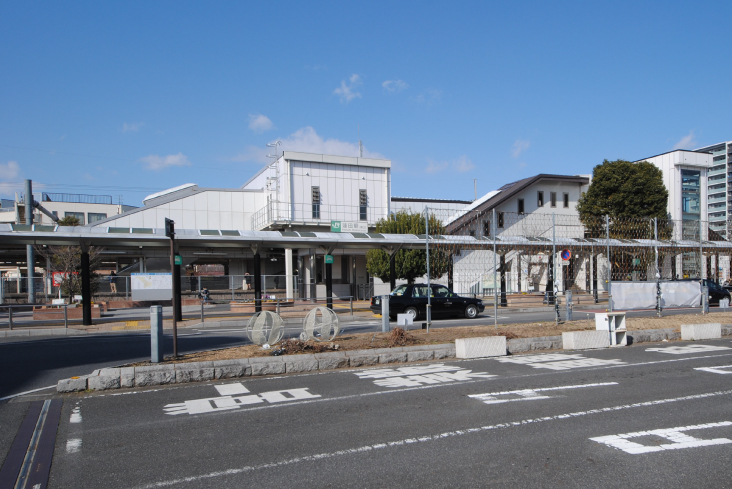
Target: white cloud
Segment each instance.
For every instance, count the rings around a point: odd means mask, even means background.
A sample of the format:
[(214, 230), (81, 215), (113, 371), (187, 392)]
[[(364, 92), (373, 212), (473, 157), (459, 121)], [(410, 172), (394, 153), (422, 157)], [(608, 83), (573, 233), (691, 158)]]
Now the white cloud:
[(688, 134), (680, 139), (673, 147), (674, 150), (679, 149), (692, 149), (698, 145), (693, 129)]
[(475, 168), (475, 166), (467, 155), (463, 155), (456, 159), (451, 161), (438, 162), (430, 161), (425, 171), (432, 174), (444, 171), (448, 169), (460, 173), (464, 173), (470, 171)]
[(361, 80), (360, 75), (356, 74), (352, 74), (349, 79), (349, 84), (347, 85), (345, 80), (341, 80), (341, 86), (335, 89), (333, 93), (339, 96), (341, 103), (348, 103), (355, 98), (361, 98), (361, 94), (355, 90), (362, 84)]
[(413, 98), (414, 102), (421, 104), (426, 104), (430, 105), (440, 99), (442, 95), (442, 91), (437, 89), (430, 88), (423, 91), (419, 94)]
[(149, 155), (139, 160), (147, 164), (147, 169), (156, 171), (175, 166), (191, 166), (191, 163), (186, 156), (181, 153), (173, 155), (162, 156), (156, 155)]
[(145, 124), (142, 122), (128, 123), (124, 122), (126, 123), (123, 123), (122, 132), (136, 132), (140, 130)]
[(272, 122), (267, 116), (260, 114), (249, 114), (249, 123), (248, 128), (257, 133), (262, 133), (269, 130), (273, 128), (274, 126)]
[(526, 140), (517, 139), (514, 143), (511, 151), (513, 158), (517, 158), (530, 147), (530, 141)]
[(20, 167), (16, 161), (9, 161), (4, 164), (0, 164), (0, 179), (4, 180), (8, 180), (12, 179), (17, 178), (20, 172)]
[(387, 91), (393, 93), (399, 92), (408, 88), (409, 86), (407, 83), (400, 79), (398, 80), (387, 80), (382, 83), (382, 87)]
[[(354, 143), (335, 139), (325, 139), (318, 134), (314, 128), (308, 126), (298, 130), (286, 138), (281, 139), (282, 145), (278, 147), (278, 153), (284, 150), (308, 153), (356, 157), (359, 156), (359, 151), (358, 142)], [(250, 146), (246, 150), (230, 160), (232, 161), (265, 163), (271, 160), (265, 156), (271, 153), (266, 147)], [(370, 151), (364, 147), (364, 157), (371, 158), (384, 158), (381, 154)]]

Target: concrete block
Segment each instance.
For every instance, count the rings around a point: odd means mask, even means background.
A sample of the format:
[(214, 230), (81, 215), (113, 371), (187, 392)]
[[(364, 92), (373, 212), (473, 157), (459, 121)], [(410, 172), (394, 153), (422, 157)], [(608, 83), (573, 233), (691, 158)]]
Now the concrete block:
[(586, 349), (605, 348), (610, 347), (610, 337), (608, 331), (596, 331), (587, 331), (565, 332), (562, 333), (562, 339), (564, 350)]
[(375, 365), (379, 363), (379, 355), (349, 355), (348, 358), (350, 367), (354, 367)]
[(285, 369), (286, 373), (296, 373), (316, 371), (318, 370), (319, 362), (313, 355), (294, 355), (290, 357), (285, 357)]
[(124, 367), (120, 369), (120, 388), (131, 388), (135, 386), (135, 367)]
[(465, 359), (472, 358), (479, 358), (499, 356), (505, 356), (507, 352), (505, 336), (489, 336), (487, 337), (455, 339), (456, 357)]
[(678, 340), (682, 339), (681, 338), (681, 333), (679, 332), (674, 331), (667, 334), (666, 337), (669, 341)]
[(407, 352), (395, 352), (393, 353), (385, 353), (378, 355), (379, 361), (380, 364), (395, 363), (402, 363), (407, 361)]
[(135, 378), (134, 382), (136, 387), (159, 385), (170, 384), (175, 383), (176, 377), (175, 369), (172, 368), (168, 369), (153, 369), (151, 370), (147, 367), (135, 367)]
[(154, 372), (163, 371), (174, 372), (175, 368), (175, 365), (172, 364), (168, 365), (154, 365), (138, 367), (135, 367), (135, 374), (142, 373)]
[(685, 341), (694, 341), (710, 339), (720, 339), (722, 335), (721, 327), (721, 323), (707, 323), (705, 324), (701, 324), (681, 325), (681, 339)]
[(115, 376), (119, 377), (121, 372), (121, 368), (104, 368), (99, 370), (98, 375), (107, 376)]
[(257, 357), (253, 358), (249, 358), (249, 362), (251, 367), (251, 375), (254, 376), (274, 374), (284, 374), (286, 371), (285, 363), (282, 358), (274, 357), (266, 357), (262, 358)]
[(6, 337), (31, 336), (30, 335), (29, 330), (10, 330), (6, 331)]
[(230, 360), (214, 361), (214, 378), (218, 379), (237, 378), (247, 376), (251, 376), (252, 372), (248, 359), (236, 359)]
[(87, 377), (82, 377), (75, 379), (72, 378), (60, 380), (57, 385), (57, 392), (62, 393), (83, 391), (87, 389)]
[(428, 361), (434, 359), (434, 350), (423, 350), (421, 351), (410, 351), (406, 352), (407, 356), (407, 361), (410, 362)]
[(201, 382), (215, 379), (214, 378), (214, 369), (212, 365), (210, 368), (205, 367), (203, 368), (186, 368), (190, 365), (194, 365), (196, 363), (204, 363), (202, 362), (194, 362), (190, 364), (181, 364), (180, 368), (176, 367), (175, 372), (175, 383)]
[(722, 328), (722, 336), (728, 336), (732, 335), (732, 326), (728, 325), (723, 325)]
[(119, 389), (121, 384), (119, 375), (115, 376), (111, 375), (100, 375), (89, 377), (88, 382), (88, 388), (91, 390), (102, 390)]
[(454, 347), (449, 348), (445, 348), (439, 349), (434, 350), (434, 359), (438, 360), (439, 359), (451, 358), (455, 358), (456, 354), (456, 351)]
[(342, 368), (349, 366), (349, 358), (342, 352), (330, 352), (326, 353), (320, 353), (313, 355), (318, 361), (318, 366), (319, 370), (326, 370)]

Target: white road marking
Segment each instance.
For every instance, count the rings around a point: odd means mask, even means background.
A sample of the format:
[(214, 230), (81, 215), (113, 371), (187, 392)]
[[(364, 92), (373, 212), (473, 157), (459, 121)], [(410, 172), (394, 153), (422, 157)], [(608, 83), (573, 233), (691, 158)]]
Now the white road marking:
[(82, 440), (78, 438), (73, 438), (75, 439), (71, 439), (67, 440), (66, 449), (66, 453), (71, 454), (79, 452), (81, 450)]
[(58, 386), (56, 385), (51, 385), (53, 386), (49, 386), (31, 390), (23, 392), (0, 398), (0, 401), (8, 400), (17, 397), (49, 389), (54, 389)]
[(494, 360), (503, 363), (530, 364), (533, 363), (549, 362), (569, 360), (586, 358), (580, 354), (563, 354), (556, 353), (552, 354), (524, 355), (499, 357)]
[(452, 382), (462, 382), (478, 378), (490, 378), (496, 376), (481, 372), (477, 372), (457, 366), (448, 366), (438, 362), (438, 364), (404, 367), (393, 369), (376, 369), (354, 372), (360, 379), (375, 379), (374, 384), (384, 387), (414, 387), (429, 384), (436, 384)]
[[(481, 394), (469, 395), (468, 397), (480, 400), (486, 404), (495, 404), (520, 401), (544, 399), (548, 399), (553, 396), (539, 395), (539, 392), (544, 392), (571, 389), (617, 385), (617, 382), (609, 382), (605, 383), (598, 383), (574, 385), (557, 387), (529, 389), (525, 389), (510, 391), (505, 391)], [(498, 399), (499, 396), (520, 396), (506, 399)]]
[[(722, 422), (646, 431), (590, 438), (590, 440), (603, 443), (631, 454), (638, 454), (668, 450), (680, 449), (725, 444), (732, 443), (732, 440), (726, 438), (706, 439), (701, 439), (693, 437), (684, 433), (686, 431), (707, 429), (711, 428), (728, 426), (732, 425), (731, 421), (722, 421)], [(670, 443), (652, 446), (648, 446), (628, 440), (632, 438), (645, 437), (643, 436), (655, 436), (667, 439)]]
[[(704, 367), (699, 368), (695, 368), (695, 370), (697, 370), (709, 372), (719, 374), (732, 374), (732, 370), (732, 365), (728, 365), (726, 366)], [(731, 369), (731, 370), (725, 370), (727, 369)]]
[(80, 411), (80, 407), (76, 406), (72, 411), (69, 421), (71, 423), (81, 423), (82, 421), (82, 417)]
[(681, 354), (698, 353), (724, 350), (728, 350), (732, 349), (728, 347), (697, 344), (692, 345), (676, 346), (657, 348), (649, 348), (644, 351), (649, 352), (655, 352), (673, 354)]
[(239, 383), (233, 383), (231, 384), (227, 384), (213, 385), (217, 390), (221, 396), (228, 396), (242, 394), (246, 394), (250, 392), (243, 384)]
[(388, 448), (410, 444), (437, 441), (445, 438), (532, 424), (567, 419), (594, 414), (619, 411), (634, 408), (660, 405), (684, 401), (701, 399), (732, 394), (732, 390), (718, 391), (675, 398), (662, 399), (631, 404), (614, 406), (545, 417), (478, 427), (401, 440), (381, 443), (327, 453), (323, 453), (263, 464), (246, 466), (176, 479), (152, 483), (139, 487), (139, 489), (151, 489), (176, 485), (255, 471), (272, 468), (277, 468), (302, 462), (315, 461), (347, 455), (369, 452), (373, 450)]
[(512, 363), (529, 365), (533, 368), (542, 368), (554, 370), (565, 370), (577, 368), (617, 365), (624, 365), (627, 363), (620, 360), (614, 359), (609, 359), (587, 358), (580, 354), (545, 354), (541, 355), (525, 355), (514, 357), (503, 357), (496, 360), (503, 363)]
[(173, 403), (164, 406), (165, 414), (172, 415), (187, 414), (191, 415), (238, 409), (245, 405), (256, 404), (265, 402), (274, 403), (297, 401), (319, 398), (322, 396), (308, 392), (308, 388), (300, 388), (265, 392), (263, 393), (237, 397), (229, 396), (191, 400), (185, 401), (181, 403)]

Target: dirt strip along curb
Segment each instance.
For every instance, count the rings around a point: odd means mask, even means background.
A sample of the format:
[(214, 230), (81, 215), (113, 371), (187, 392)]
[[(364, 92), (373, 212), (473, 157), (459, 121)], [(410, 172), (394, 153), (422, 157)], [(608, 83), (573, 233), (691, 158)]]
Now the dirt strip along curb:
[[(276, 374), (299, 373), (350, 367), (357, 367), (396, 363), (420, 362), (456, 358), (455, 344), (439, 344), (389, 348), (263, 357), (132, 367), (107, 368), (96, 370), (89, 375), (59, 380), (56, 390), (61, 393), (95, 390), (103, 390), (205, 381)], [(507, 354), (535, 351), (563, 349), (562, 336), (511, 339), (507, 341)], [(628, 332), (629, 338), (628, 344), (682, 339), (680, 332), (670, 328), (664, 329), (641, 330)], [(723, 325), (722, 336), (732, 336), (732, 326)]]

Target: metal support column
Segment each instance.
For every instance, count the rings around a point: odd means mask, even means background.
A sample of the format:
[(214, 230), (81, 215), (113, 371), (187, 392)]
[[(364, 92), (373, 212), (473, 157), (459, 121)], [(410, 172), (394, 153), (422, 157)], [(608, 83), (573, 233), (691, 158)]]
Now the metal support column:
[(326, 295), (327, 306), (329, 309), (333, 309), (333, 298), (332, 275), (332, 263), (327, 263), (327, 261), (324, 257), (325, 265), (324, 263), (325, 269)]
[[(26, 249), (27, 253), (27, 270), (28, 284), (27, 288), (28, 298), (28, 303), (31, 304), (35, 303), (35, 291), (34, 282), (35, 260), (33, 245), (27, 245)], [(32, 180), (25, 180), (25, 217), (26, 225), (33, 225), (33, 209)]]
[(500, 303), (501, 307), (507, 307), (506, 284), (506, 268), (505, 255), (501, 254), (500, 257), (500, 288), (501, 292), (500, 297)]
[(497, 323), (498, 293), (496, 285), (497, 277), (497, 265), (496, 261), (497, 253), (497, 239), (496, 235), (497, 233), (496, 212), (495, 207), (492, 211), (492, 218), (491, 222), (493, 241), (493, 271), (494, 311), (494, 326), (497, 330)]
[(254, 269), (254, 277), (255, 307), (255, 312), (261, 312), (262, 308), (261, 301), (262, 288), (261, 265), (261, 260), (258, 248), (254, 255), (254, 259), (253, 263)]
[(662, 310), (662, 300), (660, 282), (659, 254), (658, 247), (658, 219), (654, 217), (654, 237), (655, 245), (654, 249), (655, 255), (655, 267), (656, 289), (656, 304), (657, 316), (661, 318)]
[(612, 297), (611, 293), (612, 275), (612, 263), (610, 253), (610, 244), (609, 221), (609, 215), (606, 215), (606, 239), (607, 277), (608, 311), (612, 313)]
[(389, 260), (390, 274), (389, 272), (390, 280), (390, 291), (393, 291), (396, 287), (396, 268), (395, 264), (396, 258), (396, 252), (390, 254)]
[(426, 319), (426, 329), (429, 334), (431, 323), (431, 298), (430, 273), (429, 246), (429, 207), (425, 205), (425, 229), (426, 227), (425, 236), (426, 262), (427, 286), (427, 296)]
[(88, 326), (92, 324), (91, 311), (91, 285), (90, 266), (88, 245), (82, 243), (81, 250), (81, 268), (82, 290), (82, 312), (83, 318), (82, 323), (84, 326)]

